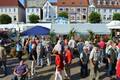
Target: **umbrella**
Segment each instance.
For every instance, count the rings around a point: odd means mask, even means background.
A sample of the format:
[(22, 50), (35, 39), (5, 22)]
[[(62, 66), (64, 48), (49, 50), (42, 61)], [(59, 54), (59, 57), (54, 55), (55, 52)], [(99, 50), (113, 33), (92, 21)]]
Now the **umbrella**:
[(40, 26), (36, 26), (34, 27), (29, 29), (23, 32), (22, 31), (22, 35), (26, 36), (30, 35), (34, 36), (37, 35), (45, 35), (49, 34), (50, 30), (50, 29)]

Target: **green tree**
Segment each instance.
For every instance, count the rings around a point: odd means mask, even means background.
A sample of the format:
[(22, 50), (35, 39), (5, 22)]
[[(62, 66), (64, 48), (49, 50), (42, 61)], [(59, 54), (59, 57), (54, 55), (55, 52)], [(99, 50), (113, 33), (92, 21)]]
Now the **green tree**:
[(57, 15), (60, 17), (68, 18), (68, 13), (66, 12), (62, 12)]
[(89, 34), (88, 39), (89, 41), (93, 41), (95, 34), (93, 31), (89, 30), (88, 31)]
[(92, 12), (89, 16), (89, 22), (92, 23), (100, 23), (101, 21), (101, 15), (100, 14), (96, 12)]
[(114, 13), (113, 16), (113, 20), (119, 20), (120, 22), (120, 13)]
[(30, 24), (31, 23), (38, 23), (39, 21), (39, 16), (34, 14), (33, 14), (29, 15)]
[(12, 22), (12, 20), (10, 16), (6, 14), (2, 14), (1, 16), (0, 14), (0, 24), (8, 24)]

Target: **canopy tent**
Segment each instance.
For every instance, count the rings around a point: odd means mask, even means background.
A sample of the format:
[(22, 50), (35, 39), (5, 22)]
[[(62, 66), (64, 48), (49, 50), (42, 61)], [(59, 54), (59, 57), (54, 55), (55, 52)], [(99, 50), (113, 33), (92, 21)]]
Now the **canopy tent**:
[(22, 35), (26, 36), (30, 35), (34, 36), (35, 35), (47, 35), (50, 31), (50, 29), (40, 26), (36, 26), (34, 27), (33, 27), (23, 32), (22, 31)]
[(97, 24), (83, 23), (80, 23), (76, 24), (53, 24), (51, 29), (53, 29), (51, 30), (58, 34), (67, 34), (72, 30), (74, 29), (76, 32), (84, 34), (88, 34), (88, 30), (90, 30), (94, 32), (96, 34), (110, 34), (110, 30), (107, 28), (106, 24)]
[(111, 21), (111, 22), (107, 24), (109, 30), (110, 29), (120, 29), (120, 21)]

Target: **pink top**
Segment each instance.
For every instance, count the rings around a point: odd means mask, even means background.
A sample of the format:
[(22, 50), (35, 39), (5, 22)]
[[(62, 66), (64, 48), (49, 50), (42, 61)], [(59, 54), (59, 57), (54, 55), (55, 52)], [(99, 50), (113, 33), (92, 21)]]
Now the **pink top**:
[(98, 44), (101, 49), (105, 48), (106, 45), (104, 41), (100, 41)]

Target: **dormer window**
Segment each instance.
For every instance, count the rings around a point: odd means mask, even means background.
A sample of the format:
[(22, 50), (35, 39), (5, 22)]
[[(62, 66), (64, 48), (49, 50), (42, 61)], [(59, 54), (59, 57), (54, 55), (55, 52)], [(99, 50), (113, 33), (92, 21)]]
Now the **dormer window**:
[(112, 1), (110, 0), (109, 5), (112, 5)]
[(100, 0), (98, 0), (97, 3), (99, 6), (100, 4)]
[(75, 4), (73, 1), (72, 4)]
[(65, 2), (62, 2), (62, 4), (65, 4)]
[(106, 5), (106, 1), (104, 0), (103, 3), (103, 5)]
[(112, 1), (112, 5), (116, 4), (114, 3), (116, 2)]

